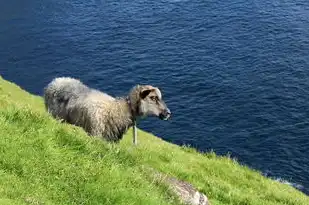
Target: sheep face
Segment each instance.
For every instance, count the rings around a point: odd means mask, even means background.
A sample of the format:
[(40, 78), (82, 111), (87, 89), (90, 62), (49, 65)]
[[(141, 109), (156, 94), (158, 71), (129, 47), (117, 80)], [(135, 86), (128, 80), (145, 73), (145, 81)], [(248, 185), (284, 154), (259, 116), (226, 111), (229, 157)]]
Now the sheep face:
[(140, 91), (140, 98), (139, 111), (141, 116), (153, 116), (158, 117), (162, 120), (167, 120), (171, 117), (171, 112), (163, 100), (161, 92), (158, 88), (150, 86), (143, 86)]

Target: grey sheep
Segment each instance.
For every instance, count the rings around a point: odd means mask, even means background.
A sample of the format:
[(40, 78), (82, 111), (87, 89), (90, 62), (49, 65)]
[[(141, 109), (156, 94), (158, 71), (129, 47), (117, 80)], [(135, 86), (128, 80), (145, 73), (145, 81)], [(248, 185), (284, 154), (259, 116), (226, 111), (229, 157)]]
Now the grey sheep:
[(119, 97), (115, 98), (107, 94), (88, 87), (79, 80), (68, 77), (59, 77), (61, 78), (56, 78), (44, 88), (44, 99), (46, 110), (55, 118), (74, 125), (82, 127), (89, 135), (102, 137), (108, 141), (117, 142), (122, 139), (124, 133), (133, 125), (134, 141), (136, 145), (136, 119), (148, 116), (154, 116), (158, 117), (162, 120), (168, 120), (172, 114), (162, 99), (161, 93), (159, 89), (150, 85), (137, 85), (132, 88), (127, 97)]

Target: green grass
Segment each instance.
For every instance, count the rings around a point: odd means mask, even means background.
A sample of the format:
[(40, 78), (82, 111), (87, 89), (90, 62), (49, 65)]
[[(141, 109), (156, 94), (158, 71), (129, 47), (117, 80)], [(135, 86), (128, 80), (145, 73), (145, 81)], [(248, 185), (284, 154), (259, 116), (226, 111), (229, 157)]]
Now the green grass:
[(225, 205), (229, 204), (238, 205), (309, 205), (309, 198), (292, 187), (264, 177), (258, 172), (241, 165), (234, 160), (227, 157), (217, 156), (213, 153), (198, 153), (193, 148), (182, 147), (168, 143), (146, 132), (138, 131), (139, 144), (136, 148), (132, 143), (131, 129), (124, 137), (120, 144), (110, 144), (98, 139), (87, 136), (81, 128), (61, 123), (53, 119), (45, 112), (42, 98), (29, 94), (14, 84), (4, 80), (0, 76), (0, 200), (0, 205), (39, 204), (80, 204), (143, 205), (180, 204), (176, 197), (168, 191), (166, 187), (152, 179), (149, 167), (189, 182), (207, 195), (213, 205)]

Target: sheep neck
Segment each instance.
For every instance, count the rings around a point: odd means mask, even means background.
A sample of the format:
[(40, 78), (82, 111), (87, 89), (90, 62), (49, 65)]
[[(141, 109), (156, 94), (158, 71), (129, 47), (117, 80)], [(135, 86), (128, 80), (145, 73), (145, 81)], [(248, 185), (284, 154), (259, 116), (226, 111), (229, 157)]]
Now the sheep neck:
[(132, 117), (133, 125), (135, 121), (136, 123), (136, 113), (135, 115), (133, 108), (132, 110), (132, 105), (130, 100), (128, 95), (125, 99), (126, 102), (130, 111), (130, 113)]

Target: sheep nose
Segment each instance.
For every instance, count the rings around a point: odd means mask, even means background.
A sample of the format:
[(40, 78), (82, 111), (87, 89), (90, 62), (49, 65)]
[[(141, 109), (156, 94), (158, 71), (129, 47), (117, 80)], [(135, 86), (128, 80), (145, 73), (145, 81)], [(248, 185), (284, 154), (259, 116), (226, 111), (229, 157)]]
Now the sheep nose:
[(170, 110), (167, 108), (164, 110), (164, 115), (168, 118), (170, 118), (171, 114), (172, 114)]
[(172, 114), (171, 111), (167, 108), (165, 111), (165, 112), (167, 115), (171, 115)]
[(159, 116), (160, 119), (163, 120), (168, 120), (171, 116), (171, 112), (168, 108), (164, 108), (166, 109), (162, 110), (161, 114)]

